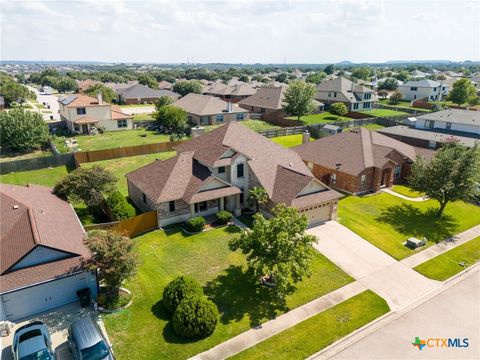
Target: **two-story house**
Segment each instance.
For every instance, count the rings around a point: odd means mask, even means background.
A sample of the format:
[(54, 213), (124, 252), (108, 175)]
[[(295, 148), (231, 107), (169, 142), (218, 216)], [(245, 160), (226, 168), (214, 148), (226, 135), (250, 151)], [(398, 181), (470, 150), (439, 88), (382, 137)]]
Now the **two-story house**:
[(428, 101), (440, 101), (445, 98), (448, 93), (449, 89), (448, 85), (437, 81), (426, 79), (416, 81), (408, 81), (403, 84), (398, 86), (398, 90), (402, 95), (404, 100), (408, 100), (410, 101), (420, 99), (425, 99)]
[(205, 86), (202, 92), (203, 94), (215, 96), (220, 98), (223, 100), (235, 103), (240, 101), (256, 93), (258, 90), (249, 85), (244, 83), (240, 83), (232, 85), (226, 85), (220, 82), (211, 85)]
[(464, 136), (469, 136), (466, 134), (470, 134), (480, 136), (480, 112), (476, 111), (456, 109), (449, 109), (441, 111), (434, 112), (419, 116), (414, 126), (418, 129), (433, 130), (447, 132), (460, 132), (465, 133)]
[(125, 175), (127, 179), (129, 196), (136, 206), (144, 211), (157, 210), (159, 227), (184, 221), (194, 216), (207, 216), (225, 209), (239, 216), (242, 208), (247, 207), (248, 190), (258, 185), (265, 189), (269, 198), (268, 204), (262, 205), (262, 210), (268, 213), (275, 204), (280, 203), (297, 208), (300, 212), (305, 214), (311, 224), (322, 222), (336, 218), (337, 199), (342, 196), (317, 180), (296, 153), (273, 142), (259, 134), (236, 122), (231, 122), (212, 131), (191, 140), (178, 146), (176, 156), (165, 161), (156, 161)]
[(321, 82), (317, 87), (317, 92), (315, 99), (327, 105), (339, 102), (344, 103), (349, 111), (373, 110), (375, 102), (379, 100), (378, 99), (373, 90), (365, 86), (353, 82), (343, 77), (339, 77)]
[(103, 102), (100, 92), (96, 98), (84, 95), (74, 95), (64, 98), (59, 99), (59, 109), (60, 119), (72, 133), (88, 134), (93, 127), (99, 128), (103, 128), (107, 131), (115, 131), (120, 130), (133, 129), (133, 116), (123, 113), (120, 107), (118, 106)]
[(234, 120), (238, 121), (248, 119), (248, 111), (230, 102), (224, 101), (216, 97), (191, 93), (171, 104), (182, 109), (188, 114), (188, 119), (190, 123), (198, 125), (213, 125), (226, 123)]
[(21, 186), (0, 184), (0, 322), (4, 320), (14, 321), (73, 302), (78, 301), (77, 290), (89, 288), (93, 298), (97, 293), (98, 285), (95, 272), (85, 269), (85, 262), (92, 256), (84, 243), (85, 232), (75, 212), (69, 203), (55, 196), (49, 187), (35, 185)]

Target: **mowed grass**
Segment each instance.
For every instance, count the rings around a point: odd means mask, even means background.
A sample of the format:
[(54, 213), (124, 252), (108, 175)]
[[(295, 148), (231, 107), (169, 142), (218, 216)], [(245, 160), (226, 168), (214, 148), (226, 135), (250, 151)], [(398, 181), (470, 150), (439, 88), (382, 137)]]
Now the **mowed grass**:
[(35, 158), (41, 157), (52, 156), (52, 152), (48, 149), (42, 150), (37, 150), (29, 152), (23, 153), (16, 152), (10, 151), (6, 149), (0, 148), (0, 163), (4, 162), (20, 160)]
[(366, 128), (366, 129), (374, 131), (385, 128), (385, 126), (377, 124), (371, 123), (373, 124), (369, 124), (361, 126), (362, 128)]
[(82, 164), (82, 168), (89, 168), (95, 166), (100, 166), (113, 173), (114, 176), (118, 179), (117, 188), (124, 196), (128, 196), (128, 189), (125, 174), (126, 174), (152, 162), (156, 160), (156, 159), (165, 160), (176, 155), (176, 151), (168, 151), (170, 152), (165, 152), (129, 157), (95, 162)]
[(390, 103), (390, 99), (381, 99), (383, 100), (379, 100), (379, 103), (383, 105), (388, 106), (393, 108), (397, 108), (402, 109), (402, 108), (415, 110), (421, 112), (430, 112), (430, 110), (421, 108), (413, 108), (415, 107), (411, 106), (410, 101), (401, 101), (397, 104), (392, 104)]
[[(421, 251), (427, 247), (444, 240), (455, 234), (466, 230), (480, 223), (480, 207), (461, 201), (449, 203), (446, 208), (442, 217), (438, 218), (436, 214), (439, 207), (438, 202), (431, 200), (420, 202), (414, 202), (402, 199), (386, 193), (382, 193), (374, 195), (361, 197), (355, 196), (348, 196), (339, 201), (338, 212), (339, 222), (396, 259), (402, 259), (411, 255), (417, 251)], [(421, 238), (425, 237), (428, 241), (427, 245), (416, 250), (411, 250), (402, 244), (410, 237)]]
[[(116, 314), (104, 315), (104, 321), (115, 350), (116, 356), (120, 359), (186, 359), (198, 353), (206, 350), (256, 325), (286, 311), (286, 307), (276, 306), (270, 295), (270, 289), (260, 286), (258, 280), (246, 271), (246, 260), (242, 253), (229, 251), (228, 240), (240, 235), (237, 227), (226, 227), (188, 236), (178, 229), (171, 229), (166, 232), (159, 230), (135, 238), (135, 250), (139, 257), (139, 264), (136, 276), (124, 285), (133, 292), (133, 303), (128, 309)], [(216, 303), (220, 312), (219, 322), (215, 331), (210, 337), (202, 340), (182, 340), (173, 333), (170, 318), (161, 302), (163, 289), (172, 279), (180, 275), (192, 276), (203, 285), (205, 293)], [(326, 294), (353, 281), (350, 277), (319, 253), (314, 252), (312, 276), (299, 283), (295, 292), (287, 296), (287, 307), (293, 308)]]
[(138, 113), (133, 115), (133, 121), (154, 121), (152, 114), (142, 113)]
[[(432, 279), (443, 281), (449, 278), (480, 261), (480, 236), (459, 246), (433, 258), (430, 260), (415, 267), (414, 270)], [(464, 266), (459, 264), (464, 262)]]
[(408, 113), (387, 109), (373, 109), (375, 110), (367, 111), (358, 111), (361, 113), (369, 115), (373, 117), (384, 117), (401, 116), (405, 116), (409, 115)]
[(248, 120), (239, 121), (239, 123), (251, 129), (252, 130), (257, 131), (277, 129), (281, 129), (281, 127), (265, 121), (261, 120), (251, 119), (246, 119)]
[(230, 358), (237, 360), (261, 360), (265, 359), (280, 360), (303, 359), (317, 352), (355, 330), (365, 325), (389, 311), (387, 303), (372, 291), (367, 290), (288, 329)]
[[(149, 131), (142, 128), (135, 130), (128, 130), (105, 132), (103, 134), (91, 135), (82, 135), (70, 136), (67, 138), (75, 137), (77, 141), (79, 151), (87, 151), (107, 149), (130, 146), (165, 142), (169, 142), (169, 135), (163, 134), (159, 134), (154, 131)], [(54, 137), (54, 142), (60, 152), (64, 153), (69, 152), (69, 148), (65, 147), (64, 144), (66, 137)]]
[[(276, 143), (288, 148), (300, 145), (302, 144), (302, 134), (297, 134), (295, 135), (289, 135), (270, 138), (270, 140)], [(311, 137), (309, 138), (311, 142), (316, 140)]]
[[(306, 115), (301, 117), (300, 120), (306, 125), (321, 123), (328, 123), (342, 121), (347, 121), (352, 120), (352, 118), (346, 117), (337, 116), (332, 114), (328, 112), (322, 112), (322, 113)], [(297, 117), (293, 116), (286, 118), (288, 119), (297, 120)]]
[(400, 194), (413, 198), (421, 197), (423, 194), (417, 191), (413, 190), (409, 187), (404, 185), (393, 185), (392, 190)]
[(26, 171), (11, 173), (3, 175), (0, 175), (0, 183), (21, 185), (34, 184), (42, 185), (52, 187), (67, 174), (67, 168), (64, 166), (60, 166), (58, 167), (50, 168), (46, 168), (38, 170)]

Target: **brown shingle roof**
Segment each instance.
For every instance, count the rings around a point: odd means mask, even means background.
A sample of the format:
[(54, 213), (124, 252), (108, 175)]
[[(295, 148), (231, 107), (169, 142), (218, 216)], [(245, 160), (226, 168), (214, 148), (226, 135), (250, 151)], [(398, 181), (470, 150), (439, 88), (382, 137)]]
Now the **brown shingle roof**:
[[(198, 94), (190, 93), (173, 103), (172, 105), (183, 109), (188, 113), (200, 116), (213, 115), (226, 113), (228, 103), (220, 99), (213, 96), (202, 95)], [(235, 104), (231, 104), (231, 113), (245, 113), (248, 111), (241, 108)]]
[(394, 150), (413, 161), (416, 159), (416, 152), (413, 147), (399, 141), (366, 129), (361, 128), (354, 131), (348, 131), (332, 136), (322, 138), (314, 142), (303, 144), (292, 149), (304, 160), (333, 169), (337, 169), (337, 163), (341, 164), (339, 170), (346, 173), (356, 176), (366, 168), (375, 167), (383, 167), (386, 162), (391, 161), (388, 155)]
[(133, 118), (133, 115), (125, 114), (118, 105), (111, 105), (111, 114), (112, 120), (128, 119)]
[(239, 105), (251, 106), (277, 110), (282, 108), (283, 99), (284, 95), (284, 87), (262, 87), (257, 89), (257, 92), (249, 97), (238, 102)]
[(84, 116), (72, 121), (76, 124), (92, 124), (100, 122), (96, 119), (90, 116)]
[(111, 105), (105, 102), (104, 103), (100, 105), (97, 98), (79, 94), (75, 94), (63, 99), (60, 99), (59, 102), (66, 106), (68, 108), (80, 107), (99, 106), (109, 106)]
[[(353, 82), (343, 77), (335, 78), (323, 81), (317, 86), (317, 92), (316, 99), (326, 101), (334, 101), (349, 102), (351, 103), (359, 101), (363, 101), (363, 93), (372, 93), (370, 101), (374, 101), (378, 100), (376, 96), (373, 91), (365, 86), (353, 83)], [(333, 95), (329, 97), (327, 93), (333, 93), (335, 92), (337, 96), (333, 98)]]

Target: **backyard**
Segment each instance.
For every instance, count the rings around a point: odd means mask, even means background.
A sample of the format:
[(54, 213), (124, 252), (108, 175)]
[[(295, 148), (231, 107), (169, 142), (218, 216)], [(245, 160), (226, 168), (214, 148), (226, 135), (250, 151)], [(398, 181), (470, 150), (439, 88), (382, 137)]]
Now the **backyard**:
[(415, 251), (406, 247), (402, 244), (410, 237), (422, 239), (424, 237), (428, 240), (427, 245), (418, 249), (420, 251), (455, 234), (466, 230), (480, 223), (480, 207), (460, 201), (448, 204), (442, 217), (437, 219), (436, 214), (439, 206), (437, 201), (431, 200), (420, 202), (414, 202), (402, 199), (386, 193), (361, 197), (355, 196), (348, 196), (339, 201), (338, 214), (339, 222), (393, 257), (399, 260), (412, 255)]
[(65, 153), (70, 150), (65, 146), (64, 141), (72, 137), (76, 138), (78, 145), (78, 151), (86, 151), (99, 150), (130, 146), (163, 142), (169, 142), (169, 135), (161, 134), (141, 128), (134, 130), (129, 130), (106, 132), (102, 134), (92, 135), (78, 135), (65, 137), (63, 136), (54, 137), (53, 141), (60, 152)]
[[(297, 134), (295, 135), (289, 135), (270, 138), (270, 140), (276, 143), (288, 148), (300, 145), (302, 144), (302, 134)], [(309, 141), (314, 141), (317, 139), (315, 139), (311, 137)]]
[(380, 297), (371, 291), (367, 290), (288, 329), (232, 357), (231, 359), (240, 360), (268, 359), (277, 360), (304, 359), (326, 347), (337, 340), (388, 312), (389, 308), (386, 302)]
[(387, 117), (404, 116), (408, 116), (409, 114), (405, 112), (403, 112), (387, 109), (381, 109), (377, 108), (370, 111), (359, 111), (359, 113), (361, 113), (372, 116), (373, 117)]
[(46, 168), (38, 170), (26, 171), (18, 172), (2, 175), (0, 175), (0, 183), (21, 185), (34, 184), (42, 185), (52, 187), (61, 179), (67, 174), (67, 170), (66, 166), (60, 166), (53, 168)]
[(380, 104), (394, 108), (397, 108), (402, 109), (402, 108), (415, 110), (421, 112), (430, 112), (430, 110), (421, 108), (416, 108), (412, 106), (411, 107), (411, 102), (406, 100), (402, 100), (397, 104), (392, 104), (390, 103), (390, 99), (383, 99), (378, 101)]
[[(325, 111), (321, 113), (315, 114), (306, 115), (301, 117), (300, 120), (301, 121), (306, 125), (321, 123), (329, 123), (341, 121), (345, 121), (354, 120), (351, 118), (347, 117), (343, 116), (343, 117), (331, 114), (331, 113)], [(291, 117), (287, 117), (287, 119), (297, 120), (297, 116), (289, 116)]]
[[(244, 255), (229, 250), (228, 242), (231, 238), (239, 235), (239, 228), (233, 227), (226, 227), (188, 236), (178, 228), (172, 228), (166, 231), (158, 230), (135, 238), (135, 250), (139, 257), (139, 265), (136, 276), (124, 285), (133, 292), (134, 300), (131, 306), (122, 312), (104, 316), (104, 321), (118, 358), (147, 359), (185, 359), (210, 348), (277, 315), (288, 310), (284, 307), (276, 305), (269, 293), (269, 289), (261, 286), (246, 270), (246, 263)], [(186, 275), (196, 278), (204, 287), (205, 293), (217, 304), (220, 314), (219, 322), (214, 333), (206, 339), (190, 341), (181, 339), (174, 335), (168, 315), (161, 302), (162, 291), (168, 282), (178, 275)], [(312, 270), (312, 276), (299, 283), (295, 292), (287, 296), (287, 306), (291, 309), (328, 293), (351, 282), (351, 278), (322, 255), (315, 252)]]

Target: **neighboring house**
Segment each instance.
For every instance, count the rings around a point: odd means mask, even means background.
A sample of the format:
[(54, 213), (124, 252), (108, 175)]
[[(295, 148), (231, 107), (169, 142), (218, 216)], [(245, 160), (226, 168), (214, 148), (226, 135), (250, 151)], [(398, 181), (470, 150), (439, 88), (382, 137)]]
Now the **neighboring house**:
[(101, 127), (108, 131), (124, 130), (133, 128), (133, 116), (123, 113), (120, 107), (103, 102), (101, 94), (98, 94), (96, 98), (78, 94), (70, 96), (59, 100), (59, 110), (60, 118), (72, 133), (88, 134), (92, 127), (100, 128)]
[(76, 81), (78, 88), (79, 93), (84, 93), (89, 87), (100, 84), (103, 85), (103, 83), (99, 81), (90, 79), (86, 79), (88, 80), (76, 80)]
[(159, 82), (158, 87), (161, 90), (171, 90), (173, 86), (173, 84), (167, 81), (164, 80)]
[(203, 90), (203, 94), (210, 95), (221, 98), (222, 100), (229, 101), (235, 103), (240, 101), (256, 93), (258, 90), (247, 84), (226, 85), (222, 83), (217, 83), (210, 86), (206, 86)]
[(416, 129), (439, 130), (445, 130), (445, 132), (460, 132), (468, 134), (472, 134), (480, 136), (480, 112), (476, 111), (457, 109), (449, 109), (441, 111), (434, 112), (419, 116), (417, 118), (415, 125)]
[(0, 320), (16, 321), (40, 312), (46, 311), (78, 300), (76, 291), (89, 287), (94, 298), (97, 293), (97, 281), (95, 273), (85, 270), (84, 264), (90, 257), (90, 252), (83, 243), (85, 232), (73, 208), (66, 202), (52, 194), (51, 189), (43, 186), (34, 185), (22, 186), (0, 184), (0, 260)]
[(172, 105), (180, 108), (187, 112), (189, 122), (198, 125), (213, 125), (226, 123), (233, 120), (241, 121), (248, 118), (248, 111), (230, 102), (224, 101), (212, 96), (190, 93), (175, 102)]
[(145, 85), (140, 84), (136, 84), (130, 87), (117, 90), (118, 100), (119, 103), (124, 103), (129, 105), (134, 104), (152, 104), (158, 99), (163, 96), (169, 96), (174, 102), (180, 98), (180, 95), (176, 93), (169, 90), (156, 90), (149, 87)]
[(398, 87), (398, 91), (402, 94), (404, 100), (410, 101), (420, 99), (427, 99), (427, 101), (440, 101), (445, 98), (449, 90), (449, 86), (438, 81), (423, 79), (425, 80), (413, 81), (408, 81)]
[(402, 85), (403, 83), (403, 82), (397, 79), (390, 77), (383, 77), (385, 78), (375, 79), (369, 83), (367, 85), (371, 86), (375, 88), (377, 88), (386, 81), (390, 79), (394, 79), (396, 81), (397, 85)]
[(110, 82), (104, 83), (105, 86), (111, 89), (116, 93), (117, 93), (120, 91), (133, 86), (134, 85), (138, 84), (138, 81), (134, 80), (136, 81), (129, 81), (125, 83), (116, 83)]
[(266, 114), (277, 111), (282, 109), (285, 87), (271, 87), (267, 86), (258, 88), (256, 93), (238, 102), (238, 105), (247, 110), (251, 112), (256, 113)]
[(339, 77), (321, 82), (317, 87), (317, 92), (315, 99), (322, 102), (327, 105), (339, 102), (344, 103), (349, 111), (373, 110), (375, 102), (379, 100), (378, 99), (373, 90), (365, 86), (353, 82), (343, 77)]
[(411, 78), (418, 80), (423, 79), (425, 79), (427, 76), (431, 75), (430, 74), (417, 70), (415, 70), (410, 74)]
[(404, 179), (409, 173), (411, 165), (415, 160), (417, 153), (427, 154), (428, 150), (420, 150), (401, 142), (367, 129), (359, 128), (322, 138), (313, 142), (303, 144), (297, 147), (293, 148), (305, 162), (314, 175), (324, 183), (330, 186), (351, 193), (377, 192), (382, 187), (390, 187), (395, 181)]
[(267, 213), (277, 202), (296, 208), (307, 216), (310, 224), (318, 223), (336, 218), (337, 199), (342, 196), (326, 186), (316, 179), (296, 153), (273, 142), (237, 122), (231, 122), (225, 125), (178, 146), (176, 157), (163, 161), (158, 160), (126, 175), (130, 199), (143, 211), (157, 210), (159, 227), (185, 221), (191, 217), (212, 215), (221, 210), (227, 210), (239, 216), (242, 208), (246, 207), (249, 189), (259, 185), (265, 189), (269, 197), (269, 202), (261, 207)]

